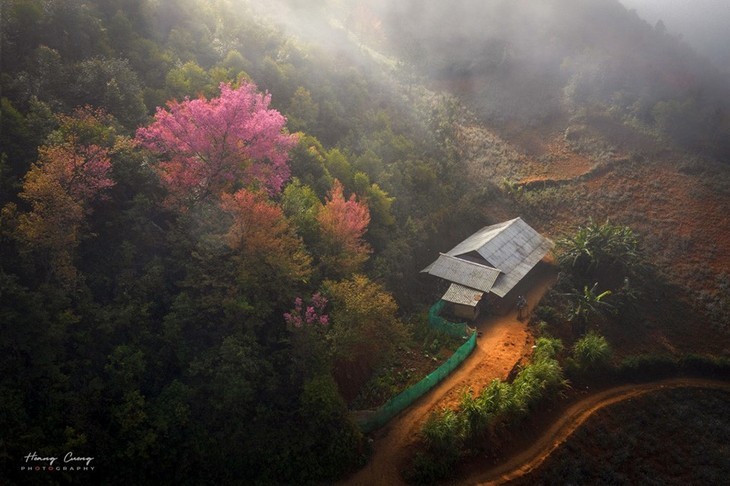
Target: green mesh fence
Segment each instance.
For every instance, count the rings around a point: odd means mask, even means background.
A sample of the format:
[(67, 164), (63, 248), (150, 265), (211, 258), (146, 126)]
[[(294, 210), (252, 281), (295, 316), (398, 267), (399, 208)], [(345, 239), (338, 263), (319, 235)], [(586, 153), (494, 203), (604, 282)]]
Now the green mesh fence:
[(446, 377), (471, 354), (476, 345), (477, 332), (474, 332), (468, 340), (456, 350), (454, 354), (445, 362), (435, 370), (420, 381), (410, 387), (391, 399), (371, 415), (358, 422), (364, 433), (370, 432), (383, 426), (393, 417), (401, 411), (408, 407), (415, 401), (431, 389)]
[(456, 323), (448, 321), (439, 315), (447, 303), (443, 300), (438, 300), (430, 309), (428, 313), (428, 322), (431, 327), (452, 336), (459, 337), (467, 335), (467, 327), (466, 323)]

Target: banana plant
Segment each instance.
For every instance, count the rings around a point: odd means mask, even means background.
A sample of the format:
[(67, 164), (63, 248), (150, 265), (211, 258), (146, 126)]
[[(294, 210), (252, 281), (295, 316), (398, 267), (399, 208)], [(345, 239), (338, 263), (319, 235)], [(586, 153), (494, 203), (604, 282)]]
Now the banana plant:
[(573, 299), (568, 318), (571, 321), (586, 324), (590, 318), (604, 314), (614, 312), (616, 308), (610, 303), (604, 300), (612, 294), (612, 290), (606, 290), (599, 293), (597, 281), (592, 287), (584, 286), (583, 292), (575, 291), (567, 295)]

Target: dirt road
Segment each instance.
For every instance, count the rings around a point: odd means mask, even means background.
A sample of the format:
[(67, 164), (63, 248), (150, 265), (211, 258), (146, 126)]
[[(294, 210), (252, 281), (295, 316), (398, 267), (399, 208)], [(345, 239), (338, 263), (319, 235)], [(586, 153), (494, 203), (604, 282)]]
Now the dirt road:
[[(456, 406), (464, 389), (469, 386), (477, 393), (494, 379), (505, 379), (516, 364), (531, 352), (533, 341), (525, 322), (519, 321), (514, 308), (508, 315), (492, 317), (478, 324), (478, 329), (482, 334), (474, 351), (451, 375), (376, 433), (373, 444), (374, 452), (368, 464), (340, 484), (370, 486), (384, 485), (392, 486), (405, 484), (401, 476), (401, 470), (413, 451), (419, 430), (432, 411)], [(551, 269), (546, 268), (533, 275), (530, 290), (525, 292), (530, 310), (536, 305), (554, 280), (555, 276)]]
[(530, 447), (511, 457), (505, 462), (497, 466), (485, 465), (485, 469), (478, 471), (474, 471), (464, 480), (459, 481), (459, 484), (480, 485), (494, 485), (505, 484), (526, 474), (539, 467), (548, 456), (568, 439), (572, 433), (584, 423), (592, 414), (601, 409), (623, 401), (656, 391), (665, 389), (687, 387), (730, 389), (730, 383), (721, 381), (690, 378), (678, 378), (637, 385), (627, 385), (609, 389), (589, 396), (573, 405), (561, 415), (557, 421), (538, 438), (534, 441)]

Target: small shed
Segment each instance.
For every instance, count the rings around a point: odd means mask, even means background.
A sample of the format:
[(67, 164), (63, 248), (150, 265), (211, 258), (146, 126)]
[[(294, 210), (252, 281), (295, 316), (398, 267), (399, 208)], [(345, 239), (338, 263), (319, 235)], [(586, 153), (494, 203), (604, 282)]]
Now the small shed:
[(518, 284), (545, 256), (554, 246), (553, 242), (540, 234), (518, 217), (512, 220), (482, 228), (445, 253), (441, 253), (437, 259), (422, 271), (452, 283), (441, 298), (451, 304), (453, 313), (461, 318), (476, 319), (484, 303), (490, 299), (506, 311), (511, 305), (502, 305), (513, 297), (509, 294)]

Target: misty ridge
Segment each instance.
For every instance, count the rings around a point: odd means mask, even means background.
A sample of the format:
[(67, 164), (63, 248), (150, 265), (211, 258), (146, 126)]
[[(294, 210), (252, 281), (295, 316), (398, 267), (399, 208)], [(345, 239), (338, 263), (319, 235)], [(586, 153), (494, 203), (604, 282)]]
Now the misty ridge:
[(662, 23), (670, 34), (678, 36), (725, 71), (730, 73), (730, 53), (727, 48), (729, 39), (727, 29), (730, 24), (730, 4), (723, 0), (676, 0), (672, 1), (656, 0), (621, 0), (628, 9), (635, 9), (639, 15), (653, 25)]
[[(451, 2), (408, 0), (395, 2), (371, 1), (332, 2), (321, 7), (320, 14), (339, 18), (344, 26), (369, 44), (398, 59), (437, 87), (458, 93), (478, 114), (491, 123), (515, 123), (534, 126), (552, 118), (576, 115), (582, 110), (599, 108), (618, 120), (645, 131), (654, 131), (681, 145), (724, 159), (730, 152), (726, 136), (730, 131), (730, 120), (727, 113), (730, 90), (729, 76), (662, 23), (649, 22), (617, 0), (549, 0), (537, 2), (497, 0), (459, 0)], [(302, 2), (290, 1), (294, 13), (303, 11)], [(342, 46), (341, 41), (320, 37), (319, 41)]]

